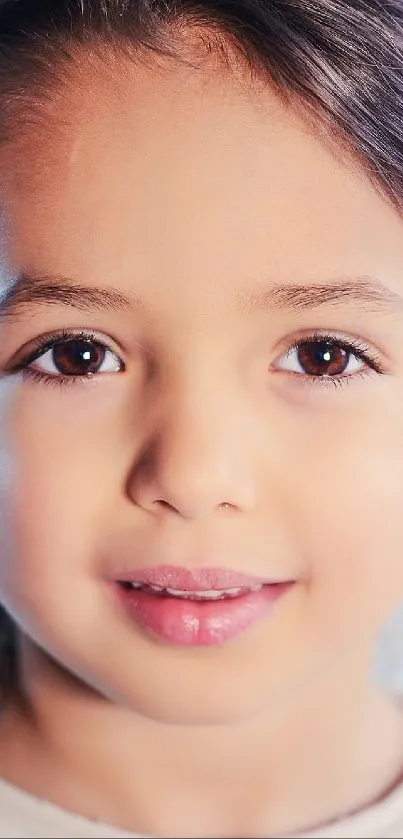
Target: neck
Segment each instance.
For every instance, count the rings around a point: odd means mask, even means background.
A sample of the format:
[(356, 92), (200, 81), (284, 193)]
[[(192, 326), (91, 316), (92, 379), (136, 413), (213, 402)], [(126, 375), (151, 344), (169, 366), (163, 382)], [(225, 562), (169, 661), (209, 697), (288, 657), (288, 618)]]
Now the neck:
[(402, 772), (403, 730), (401, 715), (380, 698), (368, 695), (353, 672), (316, 692), (256, 720), (237, 725), (219, 726), (186, 726), (161, 724), (119, 707), (74, 681), (34, 648), (27, 648), (24, 658), (23, 695), (5, 710), (0, 728), (0, 772), (5, 779), (70, 811), (129, 831), (158, 836), (258, 836), (296, 833), (371, 803), (390, 788)]

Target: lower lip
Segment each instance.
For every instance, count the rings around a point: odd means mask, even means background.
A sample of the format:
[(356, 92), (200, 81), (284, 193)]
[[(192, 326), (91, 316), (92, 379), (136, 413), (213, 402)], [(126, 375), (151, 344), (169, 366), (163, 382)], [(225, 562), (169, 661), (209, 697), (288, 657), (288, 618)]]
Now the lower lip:
[(256, 592), (248, 592), (235, 598), (206, 601), (201, 601), (156, 595), (137, 589), (130, 590), (118, 584), (117, 589), (119, 598), (130, 618), (146, 633), (171, 645), (184, 646), (204, 646), (221, 645), (238, 637), (259, 621), (268, 615), (276, 603), (290, 588), (293, 583), (281, 583), (264, 586)]

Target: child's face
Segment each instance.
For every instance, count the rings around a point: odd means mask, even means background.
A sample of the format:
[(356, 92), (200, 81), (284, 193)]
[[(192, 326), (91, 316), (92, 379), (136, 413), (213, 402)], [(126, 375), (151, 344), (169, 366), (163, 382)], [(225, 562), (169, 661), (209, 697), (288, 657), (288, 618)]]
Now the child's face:
[[(353, 166), (342, 162), (269, 94), (206, 69), (198, 72), (176, 67), (156, 72), (126, 66), (115, 82), (97, 69), (60, 98), (26, 139), (3, 151), (3, 290), (22, 272), (44, 278), (49, 287), (41, 302), (23, 304), (0, 322), (1, 405), (1, 597), (27, 635), (94, 689), (147, 715), (169, 720), (235, 720), (262, 712), (283, 697), (297, 697), (301, 686), (316, 692), (331, 678), (333, 696), (341, 695), (351, 667), (357, 675), (351, 703), (365, 684), (373, 641), (383, 620), (403, 597), (403, 300), (403, 229), (401, 221)], [(217, 566), (293, 583), (272, 613), (225, 645), (177, 646), (153, 638), (130, 621), (107, 582), (135, 569), (163, 564), (189, 567)], [(65, 345), (34, 360), (29, 370), (52, 376), (47, 380), (11, 371), (33, 354), (39, 339), (62, 330), (91, 332), (107, 350), (92, 349), (99, 373), (89, 381), (57, 380), (58, 369), (86, 372), (85, 357)], [(62, 280), (89, 288), (114, 289), (134, 302), (131, 308), (104, 305), (108, 295), (75, 295), (75, 304), (47, 298)], [(336, 346), (289, 348), (317, 333), (333, 336)], [(361, 280), (361, 298), (349, 292)], [(389, 289), (369, 292), (371, 281)], [(273, 289), (298, 286), (291, 295)], [(348, 284), (343, 294), (328, 288)]]

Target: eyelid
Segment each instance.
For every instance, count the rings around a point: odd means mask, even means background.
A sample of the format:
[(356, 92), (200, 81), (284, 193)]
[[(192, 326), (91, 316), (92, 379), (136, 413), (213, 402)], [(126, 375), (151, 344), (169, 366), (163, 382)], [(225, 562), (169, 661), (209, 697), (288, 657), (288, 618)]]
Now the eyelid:
[(75, 340), (85, 340), (103, 345), (107, 349), (118, 356), (125, 367), (125, 362), (124, 357), (125, 353), (122, 346), (105, 333), (101, 333), (95, 330), (79, 328), (64, 328), (43, 335), (26, 343), (24, 346), (19, 348), (7, 364), (6, 372), (18, 372), (34, 362), (48, 351), (52, 349), (58, 344)]
[(387, 361), (384, 360), (386, 354), (375, 344), (364, 339), (360, 336), (338, 330), (313, 328), (298, 332), (296, 337), (281, 340), (281, 347), (276, 355), (276, 359), (287, 353), (299, 348), (304, 343), (327, 342), (331, 344), (343, 347), (347, 350), (359, 357), (374, 369), (384, 373), (389, 372)]
[[(311, 392), (314, 388), (325, 389), (330, 387), (339, 388), (356, 383), (358, 379), (371, 378), (382, 376), (391, 372), (378, 349), (364, 341), (361, 337), (337, 333), (335, 331), (314, 329), (310, 331), (305, 331), (286, 345), (282, 352), (278, 354), (270, 366), (270, 372), (275, 375), (287, 377), (288, 381), (293, 381), (300, 387), (309, 388)], [(302, 345), (307, 344), (323, 343), (343, 348), (349, 354), (356, 357), (359, 362), (363, 364), (363, 369), (350, 372), (343, 372), (337, 375), (314, 375), (307, 373), (284, 369), (277, 366), (283, 357), (289, 357), (293, 351), (297, 351)]]

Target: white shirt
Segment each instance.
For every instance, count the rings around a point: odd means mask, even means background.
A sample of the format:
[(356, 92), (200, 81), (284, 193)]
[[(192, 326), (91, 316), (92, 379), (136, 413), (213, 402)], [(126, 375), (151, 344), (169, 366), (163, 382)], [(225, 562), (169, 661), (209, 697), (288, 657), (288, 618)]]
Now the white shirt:
[[(118, 828), (92, 821), (63, 810), (52, 804), (39, 800), (0, 779), (0, 839), (72, 839), (152, 839), (138, 834), (130, 833)], [(286, 839), (341, 839), (349, 837), (353, 839), (403, 839), (403, 785), (379, 803), (365, 810), (320, 829), (297, 835)]]

